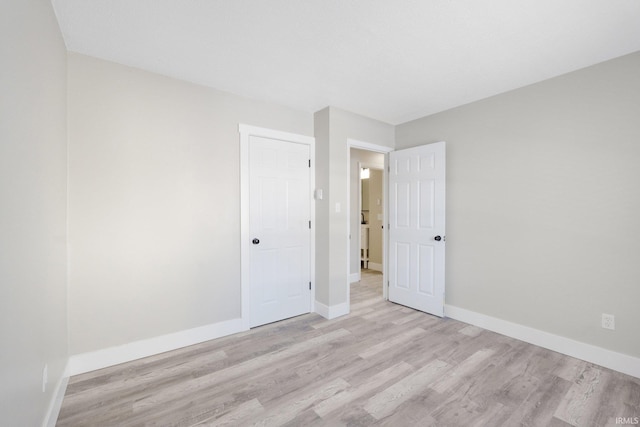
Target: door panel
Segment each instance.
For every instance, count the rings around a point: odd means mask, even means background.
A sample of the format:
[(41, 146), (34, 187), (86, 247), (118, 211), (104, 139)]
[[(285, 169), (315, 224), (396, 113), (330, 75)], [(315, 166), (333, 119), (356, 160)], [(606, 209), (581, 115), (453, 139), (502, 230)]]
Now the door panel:
[(396, 195), (395, 199), (396, 203), (396, 211), (395, 224), (397, 228), (408, 228), (411, 222), (410, 219), (410, 186), (408, 182), (399, 182), (395, 184), (396, 191)]
[(310, 243), (311, 231), (309, 227), (310, 212), (309, 181), (309, 145), (255, 136), (249, 138), (249, 173), (250, 237), (259, 243), (251, 244), (250, 255), (250, 327), (256, 326), (310, 312)]
[(434, 223), (434, 206), (435, 202), (434, 198), (435, 194), (435, 182), (431, 179), (426, 181), (417, 181), (418, 189), (418, 227), (422, 229), (426, 228), (429, 229), (433, 229), (435, 224)]
[[(441, 142), (390, 153), (390, 174), (389, 179), (390, 199), (389, 220), (390, 226), (389, 235), (390, 245), (389, 270), (389, 300), (439, 316), (444, 316), (445, 202), (445, 142)], [(436, 236), (440, 236), (440, 241), (436, 240)]]
[(434, 250), (433, 246), (421, 244), (417, 246), (418, 252), (418, 285), (417, 292), (424, 295), (432, 297), (435, 293), (434, 274)]

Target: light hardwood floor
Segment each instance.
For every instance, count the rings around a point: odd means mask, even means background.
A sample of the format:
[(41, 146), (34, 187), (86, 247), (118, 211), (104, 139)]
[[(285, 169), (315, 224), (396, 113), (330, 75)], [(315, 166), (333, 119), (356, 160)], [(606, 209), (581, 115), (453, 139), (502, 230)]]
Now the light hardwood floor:
[(362, 280), (352, 285), (351, 315), (328, 321), (314, 313), (257, 328), (247, 332), (70, 378), (57, 426), (252, 426), (343, 426), (616, 426), (616, 417), (640, 417), (640, 380), (585, 362), (449, 319), (441, 319), (384, 301), (381, 296), (381, 274), (365, 271)]

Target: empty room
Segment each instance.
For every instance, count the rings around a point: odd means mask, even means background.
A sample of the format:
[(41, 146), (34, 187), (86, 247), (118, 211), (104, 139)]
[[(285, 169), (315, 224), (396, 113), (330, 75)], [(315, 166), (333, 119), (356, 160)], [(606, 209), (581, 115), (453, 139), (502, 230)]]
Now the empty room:
[(0, 425), (13, 426), (370, 426), (640, 426), (640, 1), (374, 0), (2, 0), (0, 10)]

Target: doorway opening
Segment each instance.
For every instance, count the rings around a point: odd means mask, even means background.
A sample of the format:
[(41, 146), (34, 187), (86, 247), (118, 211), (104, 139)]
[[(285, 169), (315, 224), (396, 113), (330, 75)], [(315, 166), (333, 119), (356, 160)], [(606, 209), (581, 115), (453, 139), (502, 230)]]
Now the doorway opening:
[(351, 284), (359, 282), (364, 279), (369, 283), (373, 278), (377, 291), (383, 298), (387, 298), (387, 290), (383, 283), (388, 283), (386, 278), (387, 206), (387, 154), (391, 148), (348, 139), (349, 191), (349, 211), (348, 284), (348, 300), (351, 301)]
[[(359, 189), (360, 223), (359, 231), (360, 251), (360, 273), (364, 270), (372, 270), (383, 273), (383, 232), (384, 228), (383, 219), (384, 206), (383, 189), (384, 154), (365, 152), (361, 150), (353, 149), (352, 156), (359, 159), (363, 157), (371, 157), (374, 162), (366, 163), (359, 161), (360, 181)], [(376, 167), (379, 160), (380, 168)]]
[(360, 151), (382, 153), (384, 157), (383, 178), (383, 196), (381, 203), (383, 209), (381, 229), (383, 238), (382, 249), (383, 256), (382, 269), (383, 276), (382, 287), (384, 299), (441, 317), (444, 313), (445, 284), (444, 280), (445, 264), (445, 193), (446, 143), (442, 141), (399, 150), (348, 139), (348, 197), (349, 201), (347, 267), (348, 271), (347, 300), (350, 304), (350, 284), (360, 279), (361, 243), (359, 229), (364, 213), (360, 205), (360, 211), (354, 208), (361, 199), (357, 193), (361, 191), (360, 172), (367, 163), (357, 160)]

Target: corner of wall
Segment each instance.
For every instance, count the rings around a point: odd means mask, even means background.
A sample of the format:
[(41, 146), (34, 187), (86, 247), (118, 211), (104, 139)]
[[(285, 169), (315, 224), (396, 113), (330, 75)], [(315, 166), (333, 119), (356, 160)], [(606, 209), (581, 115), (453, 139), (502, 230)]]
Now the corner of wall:
[(350, 312), (348, 303), (343, 303), (330, 306), (323, 304), (318, 301), (315, 301), (314, 308), (314, 312), (329, 320), (342, 316), (346, 315)]

